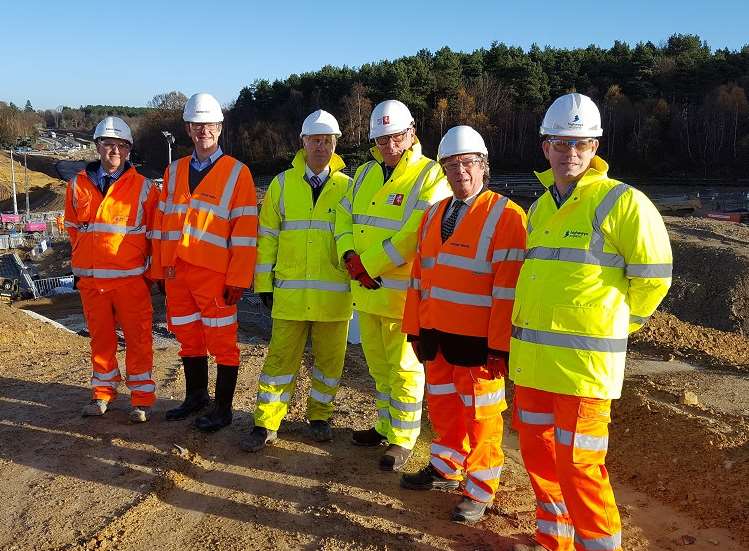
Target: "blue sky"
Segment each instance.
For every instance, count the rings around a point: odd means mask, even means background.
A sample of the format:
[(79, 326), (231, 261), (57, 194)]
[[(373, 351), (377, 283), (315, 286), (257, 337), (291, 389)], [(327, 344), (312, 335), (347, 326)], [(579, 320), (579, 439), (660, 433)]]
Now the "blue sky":
[(423, 48), (434, 51), (446, 45), (460, 52), (489, 46), (495, 40), (527, 49), (532, 43), (561, 47), (610, 46), (614, 40), (663, 42), (672, 33), (698, 34), (712, 48), (739, 49), (749, 42), (745, 24), (749, 21), (749, 4), (746, 0), (682, 1), (662, 0), (615, 2), (579, 0), (565, 1), (485, 1), (463, 2), (431, 1), (274, 1), (174, 2), (127, 0), (119, 2), (46, 0), (39, 2), (2, 2), (2, 52), (0, 56), (0, 99), (23, 105), (28, 97), (36, 109), (92, 104), (143, 105), (156, 94), (176, 89), (188, 95), (200, 91), (212, 92), (223, 104), (233, 101), (241, 88), (258, 78), (284, 78), (290, 74), (315, 70), (326, 64), (357, 66), (370, 62), (412, 54)]

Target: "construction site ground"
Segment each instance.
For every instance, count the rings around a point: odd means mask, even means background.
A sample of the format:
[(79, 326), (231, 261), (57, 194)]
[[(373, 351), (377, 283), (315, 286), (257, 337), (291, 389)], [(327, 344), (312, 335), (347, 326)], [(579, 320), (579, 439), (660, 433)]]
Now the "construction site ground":
[[(145, 425), (129, 425), (126, 389), (103, 418), (81, 418), (80, 409), (89, 400), (90, 351), (77, 294), (0, 306), (0, 523), (0, 549), (224, 549), (511, 549), (513, 543), (527, 541), (534, 528), (535, 501), (518, 451), (516, 434), (508, 429), (510, 412), (504, 412), (506, 463), (496, 501), (483, 522), (474, 525), (456, 524), (448, 519), (461, 494), (401, 490), (397, 474), (379, 472), (376, 464), (383, 449), (351, 446), (351, 430), (370, 427), (375, 420), (374, 387), (358, 344), (349, 347), (333, 425), (334, 442), (317, 444), (308, 437), (304, 415), (312, 355), (305, 356), (295, 397), (276, 444), (254, 455), (239, 450), (238, 441), (251, 425), (257, 382), (268, 343), (268, 320), (256, 303), (244, 301), (240, 316), (242, 361), (232, 426), (208, 436), (193, 429), (189, 421), (166, 422), (163, 412), (182, 401), (184, 382), (174, 340), (165, 329), (163, 298), (154, 294), (154, 372), (160, 393), (153, 419)], [(749, 228), (694, 218), (667, 218), (676, 261), (673, 291), (645, 328), (631, 338), (623, 397), (615, 403), (607, 463), (624, 522), (624, 550), (734, 550), (749, 549), (749, 340), (746, 336), (749, 325)], [(42, 277), (64, 269), (68, 249), (58, 245), (38, 264)], [(428, 461), (429, 426), (426, 422), (408, 470), (416, 471)], [(30, 316), (28, 310), (62, 323), (60, 327)]]

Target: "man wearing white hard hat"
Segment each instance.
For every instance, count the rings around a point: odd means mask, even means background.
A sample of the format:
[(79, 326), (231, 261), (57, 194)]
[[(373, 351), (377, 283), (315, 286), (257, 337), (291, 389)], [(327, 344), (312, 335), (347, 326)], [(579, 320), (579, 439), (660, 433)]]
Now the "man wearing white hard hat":
[(267, 357), (259, 380), (253, 430), (239, 443), (243, 450), (256, 452), (275, 440), (281, 422), (287, 413), (307, 339), (310, 334), (314, 361), (310, 374), (311, 383), (306, 405), (312, 440), (319, 442), (329, 441), (334, 437), (329, 421), (334, 409), (333, 402), (340, 383), (346, 348), (348, 324), (352, 311), (349, 275), (338, 263), (334, 234), (335, 207), (345, 194), (351, 179), (343, 173), (344, 162), (335, 152), (337, 140), (341, 134), (337, 120), (325, 110), (316, 110), (303, 121), (300, 136), (303, 147), (296, 154), (289, 169), (277, 175), (271, 182), (264, 198), (260, 215), (258, 255), (254, 288), (268, 308), (272, 310), (273, 326)]
[(504, 461), (501, 445), (503, 432), (502, 412), (506, 409), (504, 377), (506, 376), (515, 285), (525, 252), (525, 213), (517, 204), (487, 188), (489, 177), (488, 152), (482, 136), (470, 126), (455, 126), (444, 135), (438, 149), (438, 157), (453, 192), (453, 197), (446, 198), (426, 211), (419, 232), (419, 240), (404, 312), (403, 329), (426, 370), (426, 391), (430, 421), (434, 432), (430, 462), (417, 473), (402, 475), (401, 486), (415, 490), (456, 489), (463, 480), (463, 497), (451, 514), (454, 521), (475, 522), (481, 519), (487, 506), (493, 501)]
[(109, 116), (96, 125), (94, 140), (100, 160), (89, 164), (71, 179), (67, 187), (64, 225), (68, 232), (72, 248), (71, 264), (80, 294), (90, 336), (93, 370), (91, 381), (93, 392), (92, 401), (83, 408), (83, 416), (102, 416), (117, 395), (117, 388), (121, 378), (116, 355), (118, 344), (116, 324), (122, 328), (125, 340), (126, 384), (130, 391), (132, 408), (129, 417), (132, 422), (146, 422), (150, 416), (150, 409), (155, 400), (155, 386), (152, 375), (152, 309), (149, 277), (150, 243), (148, 239), (153, 227), (159, 189), (137, 172), (128, 159), (133, 143), (131, 130), (122, 119)]
[(252, 176), (246, 165), (222, 152), (219, 141), (222, 129), (223, 113), (217, 100), (209, 94), (199, 93), (189, 98), (183, 113), (185, 128), (194, 145), (193, 154), (174, 161), (166, 170), (156, 217), (153, 266), (154, 276), (164, 280), (167, 299), (167, 325), (179, 342), (186, 383), (186, 398), (180, 406), (165, 413), (167, 420), (180, 420), (200, 411), (209, 404), (208, 381), (208, 354), (214, 356), (217, 366), (215, 401), (211, 411), (195, 420), (195, 427), (205, 432), (216, 431), (232, 423), (232, 404), (240, 360), (237, 338), (237, 304), (243, 293), (252, 283), (256, 258), (257, 222), (256, 192)]
[(449, 195), (450, 191), (439, 164), (423, 155), (410, 111), (398, 100), (386, 100), (373, 109), (370, 120), (370, 137), (376, 145), (370, 150), (374, 159), (357, 168), (353, 184), (337, 208), (335, 235), (339, 257), (352, 278), (353, 306), (359, 315), (361, 342), (370, 373), (375, 381), (378, 418), (374, 428), (354, 431), (353, 444), (364, 446), (389, 445), (378, 463), (381, 469), (387, 471), (400, 470), (409, 458), (420, 431), (424, 380), (423, 368), (401, 330), (401, 323), (412, 263), (416, 250), (418, 228), (425, 210), (433, 203)]
[(664, 297), (671, 283), (672, 257), (668, 235), (659, 212), (641, 191), (608, 177), (608, 164), (596, 155), (603, 132), (599, 110), (589, 97), (573, 92), (557, 99), (548, 109), (541, 125), (542, 149), (551, 169), (536, 175), (547, 191), (529, 208), (527, 254), (517, 282), (510, 354), (510, 376), (515, 383), (514, 424), (518, 431), (522, 456), (537, 498), (535, 545), (518, 544), (515, 549), (588, 550), (622, 550), (620, 519), (605, 464), (612, 400), (621, 396), (628, 335), (642, 327)]

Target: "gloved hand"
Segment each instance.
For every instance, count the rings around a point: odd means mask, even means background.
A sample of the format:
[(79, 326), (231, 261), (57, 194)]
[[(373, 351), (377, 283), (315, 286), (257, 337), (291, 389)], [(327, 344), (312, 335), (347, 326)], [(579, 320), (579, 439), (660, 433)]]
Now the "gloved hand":
[(362, 263), (359, 255), (352, 251), (350, 251), (344, 256), (346, 267), (352, 279), (356, 280), (363, 286), (368, 289), (373, 290), (378, 289), (381, 285), (368, 274)]
[(261, 292), (259, 294), (261, 301), (265, 307), (269, 310), (272, 310), (273, 304), (273, 293), (271, 292)]
[(244, 288), (236, 287), (226, 285), (224, 291), (224, 301), (228, 306), (235, 305), (240, 299), (244, 291)]
[(500, 378), (504, 378), (508, 376), (508, 353), (493, 350), (489, 350), (487, 357), (487, 362), (486, 366), (488, 371), (493, 375), (495, 379)]

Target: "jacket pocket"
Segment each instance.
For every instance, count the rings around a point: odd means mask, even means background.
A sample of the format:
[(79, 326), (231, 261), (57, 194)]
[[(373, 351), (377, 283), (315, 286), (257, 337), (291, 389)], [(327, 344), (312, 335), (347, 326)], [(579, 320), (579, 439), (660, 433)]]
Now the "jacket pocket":
[(568, 333), (574, 333), (599, 336), (609, 336), (613, 334), (614, 324), (614, 313), (609, 308), (598, 306), (579, 306), (557, 305), (553, 307), (551, 325), (551, 329), (557, 331)]

